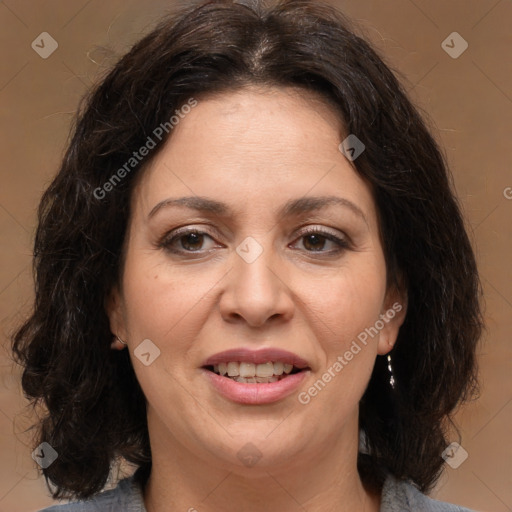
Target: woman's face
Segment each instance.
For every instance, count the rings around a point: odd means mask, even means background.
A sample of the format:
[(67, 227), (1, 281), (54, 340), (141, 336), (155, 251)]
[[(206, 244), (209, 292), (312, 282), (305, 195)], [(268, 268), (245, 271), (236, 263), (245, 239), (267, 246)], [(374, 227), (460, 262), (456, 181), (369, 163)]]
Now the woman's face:
[[(133, 367), (147, 400), (151, 446), (193, 456), (206, 463), (242, 472), (256, 460), (258, 468), (294, 466), (298, 459), (311, 462), (348, 443), (356, 454), (358, 405), (370, 378), (376, 356), (390, 351), (405, 313), (400, 295), (386, 291), (386, 267), (379, 235), (376, 207), (369, 188), (338, 148), (345, 136), (332, 110), (316, 98), (290, 89), (248, 89), (199, 101), (175, 126), (170, 140), (149, 165), (133, 194), (122, 287), (114, 292), (108, 306), (112, 331), (128, 342)], [(260, 382), (242, 382), (212, 373), (214, 364), (225, 362), (230, 373), (258, 371)], [(283, 378), (286, 363), (306, 368)]]

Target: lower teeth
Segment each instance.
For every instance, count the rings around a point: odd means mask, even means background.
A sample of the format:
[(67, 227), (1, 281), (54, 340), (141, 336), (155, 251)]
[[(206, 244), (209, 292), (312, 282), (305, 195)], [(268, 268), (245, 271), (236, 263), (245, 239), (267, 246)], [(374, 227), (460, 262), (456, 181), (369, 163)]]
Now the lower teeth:
[(287, 374), (277, 376), (275, 375), (271, 377), (254, 377), (244, 378), (239, 376), (231, 377), (227, 375), (223, 376), (240, 383), (247, 383), (251, 384), (262, 383), (271, 383), (276, 382), (287, 376)]

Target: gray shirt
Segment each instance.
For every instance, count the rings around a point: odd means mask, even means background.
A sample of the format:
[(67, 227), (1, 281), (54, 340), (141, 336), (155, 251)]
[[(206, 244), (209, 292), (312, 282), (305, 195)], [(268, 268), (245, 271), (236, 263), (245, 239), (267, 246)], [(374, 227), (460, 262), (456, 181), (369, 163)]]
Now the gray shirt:
[[(87, 501), (77, 502), (54, 506), (45, 509), (39, 512), (147, 512), (145, 508), (141, 488), (129, 477), (120, 481), (116, 488), (102, 492)], [(392, 476), (388, 476), (383, 486), (380, 512), (473, 512), (466, 508), (434, 500), (421, 493), (412, 483), (397, 480)], [(190, 506), (191, 511), (196, 510)]]

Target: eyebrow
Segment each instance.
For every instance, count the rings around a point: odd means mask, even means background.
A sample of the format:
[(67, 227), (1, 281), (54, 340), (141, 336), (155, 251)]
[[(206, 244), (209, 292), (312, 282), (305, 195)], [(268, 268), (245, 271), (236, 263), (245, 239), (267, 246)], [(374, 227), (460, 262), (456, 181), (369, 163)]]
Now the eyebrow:
[[(364, 213), (358, 206), (348, 199), (332, 195), (330, 196), (318, 196), (304, 197), (290, 200), (281, 207), (277, 212), (279, 217), (288, 217), (323, 209), (335, 205), (346, 207), (358, 216), (368, 225), (368, 221)], [(227, 204), (206, 197), (198, 196), (188, 196), (186, 197), (165, 199), (154, 206), (148, 215), (148, 219), (152, 218), (159, 211), (165, 208), (174, 207), (183, 207), (201, 212), (219, 215), (228, 215), (233, 213), (231, 209)]]

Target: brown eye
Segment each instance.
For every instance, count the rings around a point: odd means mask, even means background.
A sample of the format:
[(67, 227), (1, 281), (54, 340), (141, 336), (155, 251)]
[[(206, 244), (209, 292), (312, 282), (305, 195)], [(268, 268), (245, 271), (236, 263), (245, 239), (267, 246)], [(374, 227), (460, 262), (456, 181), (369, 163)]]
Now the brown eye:
[(326, 237), (321, 235), (315, 234), (309, 234), (303, 237), (304, 241), (303, 245), (307, 250), (311, 250), (316, 251), (321, 250), (325, 245)]
[[(329, 231), (314, 227), (302, 233), (299, 240), (303, 240), (302, 245), (306, 252), (313, 253), (326, 254), (326, 255), (339, 253), (349, 248), (349, 242), (346, 240), (337, 236)], [(326, 248), (326, 244), (332, 246), (331, 249)]]
[(207, 238), (208, 239), (213, 240), (211, 236), (204, 232), (193, 229), (186, 229), (171, 233), (165, 237), (159, 244), (160, 247), (170, 252), (179, 254), (190, 253), (200, 253), (205, 251), (204, 245)]
[(181, 247), (187, 250), (195, 251), (201, 248), (203, 242), (204, 236), (202, 233), (194, 232), (189, 233), (179, 237), (178, 240), (181, 240)]

